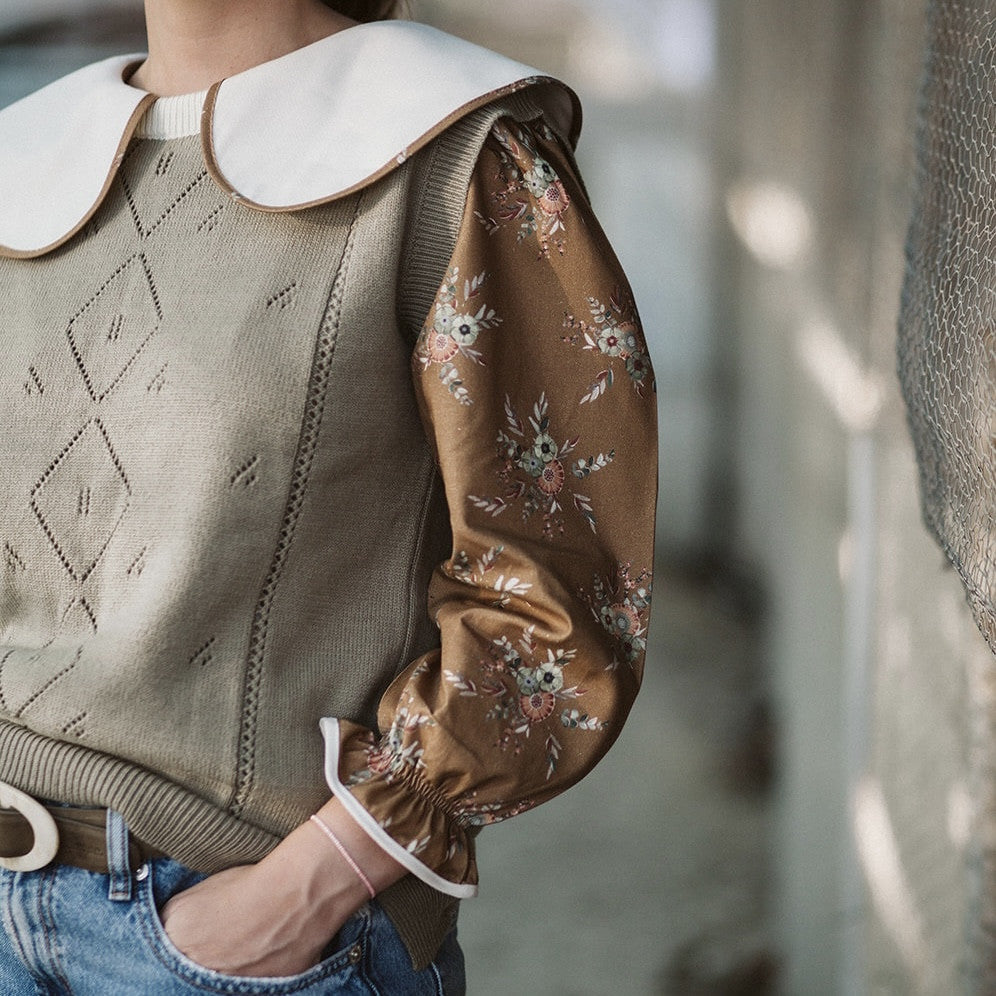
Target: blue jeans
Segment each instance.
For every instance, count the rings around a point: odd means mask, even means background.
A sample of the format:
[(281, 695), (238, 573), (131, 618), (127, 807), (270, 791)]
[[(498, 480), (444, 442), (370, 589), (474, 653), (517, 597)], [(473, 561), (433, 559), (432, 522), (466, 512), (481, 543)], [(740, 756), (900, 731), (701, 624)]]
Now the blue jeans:
[[(300, 975), (275, 979), (231, 977), (200, 967), (177, 950), (163, 930), (158, 912), (170, 897), (204, 878), (170, 859), (155, 859), (135, 871), (129, 870), (126, 846), (109, 845), (110, 874), (98, 874), (62, 864), (26, 874), (0, 870), (0, 992), (5, 996), (188, 996), (209, 993), (260, 996), (338, 994), (393, 996), (459, 996), (465, 992), (462, 954), (456, 941), (455, 929), (448, 935), (433, 964), (421, 972), (414, 972), (409, 955), (391, 922), (374, 900), (348, 919), (321, 963)], [(128, 841), (122, 821), (117, 821), (118, 841)]]

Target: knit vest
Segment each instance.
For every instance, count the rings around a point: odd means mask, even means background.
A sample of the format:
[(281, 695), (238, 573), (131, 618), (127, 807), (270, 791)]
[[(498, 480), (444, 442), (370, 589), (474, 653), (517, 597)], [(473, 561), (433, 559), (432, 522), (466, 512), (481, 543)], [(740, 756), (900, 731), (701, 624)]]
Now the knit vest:
[[(500, 114), (525, 120), (539, 114), (525, 92), (471, 113), (396, 170), (351, 196), (299, 212), (264, 214), (237, 203), (209, 177), (197, 138), (133, 141), (109, 195), (89, 224), (66, 244), (39, 259), (0, 261), (0, 778), (38, 797), (117, 809), (140, 838), (203, 873), (259, 859), (327, 799), (318, 719), (342, 716), (376, 729), (377, 700), (398, 672), (439, 641), (425, 608), (430, 569), (450, 552), (446, 508), (410, 381), (410, 350), (454, 247), (471, 171), (489, 128)], [(380, 897), (420, 966), (428, 963), (453, 920), (456, 902), (409, 876)]]

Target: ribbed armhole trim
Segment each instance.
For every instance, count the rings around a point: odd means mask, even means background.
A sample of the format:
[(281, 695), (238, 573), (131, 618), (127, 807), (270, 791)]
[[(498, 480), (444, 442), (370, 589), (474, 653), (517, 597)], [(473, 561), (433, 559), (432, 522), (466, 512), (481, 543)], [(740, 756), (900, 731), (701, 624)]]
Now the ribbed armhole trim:
[(176, 96), (158, 98), (150, 107), (142, 119), (135, 134), (137, 139), (166, 140), (182, 138), (200, 134), (202, 114), (208, 90)]
[(426, 160), (414, 181), (417, 189), (408, 228), (411, 236), (402, 256), (405, 262), (399, 285), (399, 315), (405, 329), (410, 331), (413, 345), (432, 304), (454, 252), (462, 221), (470, 181), (486, 138), (497, 120), (505, 116), (523, 122), (542, 117), (542, 108), (525, 94), (517, 94), (488, 105), (457, 121), (432, 144)]

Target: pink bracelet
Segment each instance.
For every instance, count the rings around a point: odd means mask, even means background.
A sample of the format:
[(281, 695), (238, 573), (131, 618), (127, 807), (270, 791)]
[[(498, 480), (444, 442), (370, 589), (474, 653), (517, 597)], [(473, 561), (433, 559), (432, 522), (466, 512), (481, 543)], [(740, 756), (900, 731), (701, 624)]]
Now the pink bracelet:
[(310, 819), (332, 843), (365, 887), (371, 899), (375, 898), (376, 891), (369, 879), (348, 852), (343, 844), (323, 820), (316, 814), (311, 814)]

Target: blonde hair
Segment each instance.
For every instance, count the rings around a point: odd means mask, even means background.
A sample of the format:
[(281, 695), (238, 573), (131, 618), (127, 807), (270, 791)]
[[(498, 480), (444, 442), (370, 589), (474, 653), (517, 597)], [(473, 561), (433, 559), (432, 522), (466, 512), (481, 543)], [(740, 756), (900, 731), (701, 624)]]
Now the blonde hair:
[(342, 14), (360, 22), (366, 22), (404, 17), (408, 14), (408, 5), (406, 0), (322, 0), (325, 4)]

